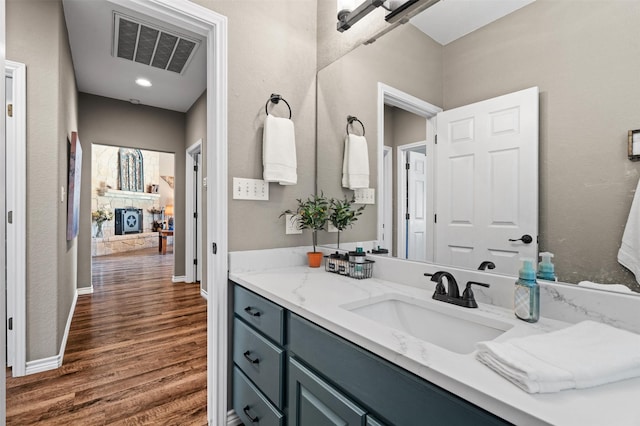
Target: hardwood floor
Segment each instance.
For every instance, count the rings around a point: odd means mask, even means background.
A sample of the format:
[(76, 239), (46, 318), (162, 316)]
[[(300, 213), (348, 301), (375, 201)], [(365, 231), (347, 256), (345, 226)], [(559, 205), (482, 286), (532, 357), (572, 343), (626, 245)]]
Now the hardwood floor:
[(63, 365), (59, 369), (18, 378), (7, 377), (7, 425), (47, 424), (56, 425), (154, 424), (189, 425), (206, 425), (207, 365), (206, 301), (200, 296), (199, 284), (171, 283), (173, 265), (169, 255), (161, 256), (155, 248), (126, 254), (94, 258), (94, 294), (79, 296), (68, 339)]

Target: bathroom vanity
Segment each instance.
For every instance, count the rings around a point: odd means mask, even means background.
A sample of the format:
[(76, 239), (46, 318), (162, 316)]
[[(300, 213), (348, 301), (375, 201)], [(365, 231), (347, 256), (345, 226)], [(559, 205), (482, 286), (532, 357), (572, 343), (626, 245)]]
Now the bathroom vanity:
[[(482, 339), (482, 334), (440, 336), (420, 335), (420, 329), (447, 329), (446, 314), (500, 329), (498, 335), (485, 338), (501, 341), (514, 337), (547, 332), (566, 327), (568, 323), (543, 317), (538, 323), (530, 324), (515, 319), (511, 310), (481, 302), (475, 310), (432, 301), (433, 284), (424, 278), (424, 289), (377, 278), (357, 280), (304, 266), (287, 266), (281, 268), (257, 270), (241, 269), (230, 272), (230, 292), (233, 296), (233, 334), (230, 342), (233, 346), (233, 408), (245, 424), (280, 425), (334, 424), (339, 419), (350, 424), (385, 425), (497, 425), (501, 424), (538, 425), (636, 425), (640, 424), (640, 409), (634, 401), (640, 393), (640, 379), (631, 379), (594, 388), (547, 394), (528, 394), (476, 360), (472, 342), (454, 343), (460, 340)], [(391, 305), (390, 300), (444, 314), (443, 320), (433, 319), (412, 329), (383, 321), (385, 315), (375, 309)]]

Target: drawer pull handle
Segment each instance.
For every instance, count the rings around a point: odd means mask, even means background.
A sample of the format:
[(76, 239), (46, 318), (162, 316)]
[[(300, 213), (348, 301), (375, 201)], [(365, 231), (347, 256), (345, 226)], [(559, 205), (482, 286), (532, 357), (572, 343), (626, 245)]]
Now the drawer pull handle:
[(259, 422), (259, 418), (256, 416), (257, 417), (252, 417), (249, 411), (250, 411), (250, 409), (249, 405), (248, 405), (243, 408), (244, 413), (248, 416), (249, 420), (253, 423), (257, 423)]
[(259, 364), (260, 360), (257, 358), (251, 358), (251, 352), (249, 351), (247, 351), (243, 354), (246, 359), (253, 364)]
[(261, 315), (261, 313), (255, 309), (249, 306), (245, 308), (244, 307), (244, 311), (248, 313), (250, 315), (256, 317), (260, 317)]

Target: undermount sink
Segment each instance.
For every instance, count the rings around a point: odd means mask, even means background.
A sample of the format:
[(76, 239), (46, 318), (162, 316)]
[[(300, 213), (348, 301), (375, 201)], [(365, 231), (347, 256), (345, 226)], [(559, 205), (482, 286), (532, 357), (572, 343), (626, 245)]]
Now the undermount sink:
[(511, 328), (512, 324), (478, 314), (467, 308), (463, 308), (445, 304), (441, 302), (415, 300), (399, 294), (387, 294), (380, 297), (354, 302), (341, 307), (385, 326), (390, 327), (450, 351), (462, 354), (468, 354), (474, 351), (476, 342), (493, 340)]

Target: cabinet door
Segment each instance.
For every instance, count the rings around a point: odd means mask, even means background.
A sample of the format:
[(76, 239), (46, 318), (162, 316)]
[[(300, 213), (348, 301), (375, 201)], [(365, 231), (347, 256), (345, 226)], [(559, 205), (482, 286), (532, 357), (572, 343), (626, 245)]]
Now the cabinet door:
[(289, 426), (354, 426), (363, 424), (367, 414), (350, 400), (293, 358), (289, 358)]
[(384, 426), (384, 424), (383, 423), (368, 415), (367, 417), (367, 421), (366, 426)]

